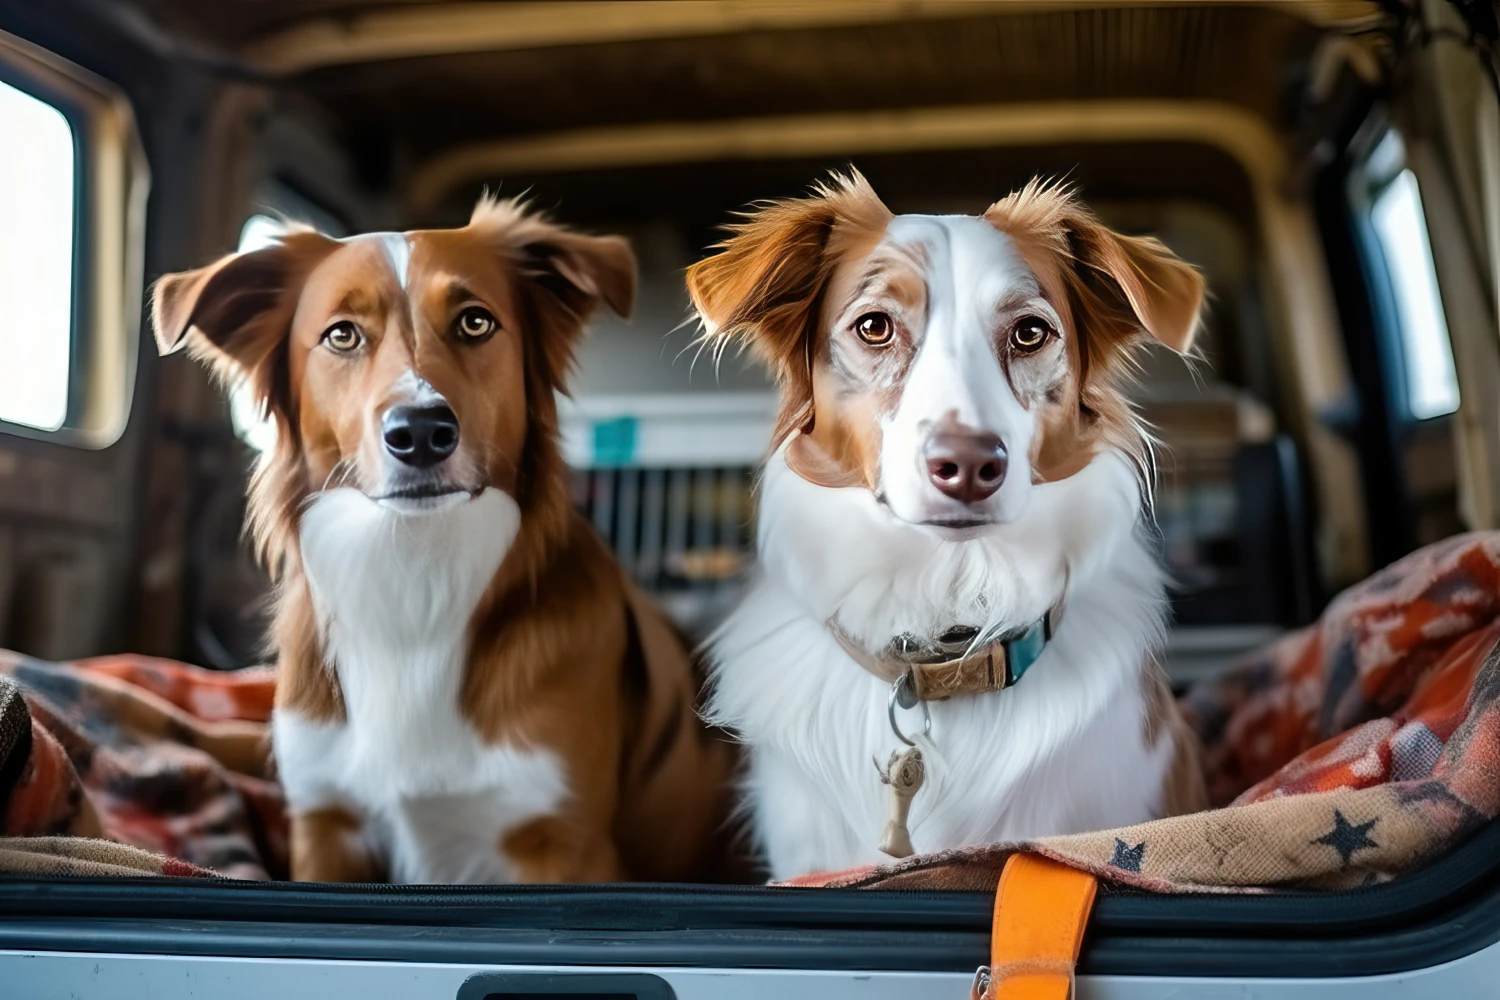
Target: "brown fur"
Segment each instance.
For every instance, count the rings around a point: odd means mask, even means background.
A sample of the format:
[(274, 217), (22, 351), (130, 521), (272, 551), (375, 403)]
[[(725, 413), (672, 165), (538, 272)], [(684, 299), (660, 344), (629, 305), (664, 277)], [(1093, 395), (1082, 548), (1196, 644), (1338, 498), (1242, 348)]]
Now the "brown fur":
[[(635, 295), (635, 260), (624, 240), (567, 231), (513, 202), (485, 200), (464, 229), (410, 233), (409, 292), (403, 293), (377, 241), (333, 241), (309, 231), (292, 232), (277, 246), (225, 259), (205, 269), (164, 278), (154, 290), (156, 334), (165, 353), (184, 341), (225, 378), (248, 378), (278, 428), (276, 448), (264, 457), (251, 488), (249, 532), (277, 582), (278, 603), (271, 639), (279, 655), (277, 707), (313, 721), (343, 718), (340, 686), (323, 653), (297, 541), (299, 513), (316, 491), (341, 484), (370, 489), (383, 402), (403, 372), (414, 370), (447, 399), (461, 421), (460, 451), (447, 461), (464, 489), (502, 488), (521, 509), (522, 529), (473, 615), (461, 710), (485, 741), (549, 747), (565, 761), (571, 795), (561, 812), (495, 839), (526, 878), (538, 880), (685, 879), (721, 874), (731, 748), (705, 730), (695, 712), (696, 683), (687, 655), (656, 612), (636, 594), (567, 495), (554, 392), (562, 386), (584, 324), (599, 302), (628, 315)], [(294, 878), (366, 877), (348, 817), (324, 810), (293, 818)], [(465, 343), (450, 332), (459, 312), (476, 302), (495, 315), (500, 328), (483, 342)], [(321, 344), (322, 332), (338, 319), (356, 322), (366, 338), (358, 351), (341, 356)]]
[(371, 882), (379, 880), (379, 868), (363, 835), (363, 821), (354, 813), (344, 808), (330, 807), (302, 813), (292, 818), (290, 847), (292, 878), (298, 881), (335, 882)]

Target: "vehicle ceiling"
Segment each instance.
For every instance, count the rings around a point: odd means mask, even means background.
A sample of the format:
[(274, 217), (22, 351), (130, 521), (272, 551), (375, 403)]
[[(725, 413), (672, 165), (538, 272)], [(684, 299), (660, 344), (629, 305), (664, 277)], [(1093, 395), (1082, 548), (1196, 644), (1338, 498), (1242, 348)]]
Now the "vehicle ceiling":
[[(481, 142), (524, 140), (538, 135), (772, 116), (973, 107), (1026, 102), (1139, 99), (1219, 101), (1245, 108), (1284, 130), (1296, 111), (1314, 46), (1329, 29), (1360, 31), (1379, 22), (1379, 5), (1369, 2), (1138, 4), (1039, 2), (812, 3), (787, 5), (708, 0), (683, 19), (683, 5), (563, 3), (372, 3), (367, 0), (135, 0), (138, 12), (187, 51), (219, 59), (272, 86), (288, 101), (305, 101), (357, 154), (372, 187), (392, 185), (429, 163)], [(1140, 156), (1114, 170), (1094, 157), (1094, 172), (1157, 187), (1215, 185), (1212, 164), (1174, 157), (1184, 168), (1167, 177), (1135, 169)], [(691, 189), (729, 204), (782, 190), (759, 175), (727, 182), (731, 190)], [(984, 164), (1009, 180), (1006, 158), (1064, 172), (1080, 158), (1013, 150)], [(487, 176), (482, 165), (455, 179), (452, 203), (424, 206), (452, 215)], [(566, 187), (580, 196), (613, 194), (590, 175), (619, 165), (604, 159)], [(634, 181), (681, 191), (680, 177), (671, 171), (636, 171)], [(510, 168), (505, 178), (557, 172)], [(1233, 192), (1202, 192), (1232, 206)]]

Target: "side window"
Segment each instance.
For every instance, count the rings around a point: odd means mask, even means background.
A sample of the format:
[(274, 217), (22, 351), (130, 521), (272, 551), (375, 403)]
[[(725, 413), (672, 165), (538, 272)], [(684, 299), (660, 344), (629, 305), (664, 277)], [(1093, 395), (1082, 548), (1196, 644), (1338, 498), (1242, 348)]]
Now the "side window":
[(79, 68), (0, 32), (0, 322), (0, 432), (89, 447), (106, 447), (119, 437), (128, 416), (138, 345), (142, 286), (141, 259), (147, 173), (128, 103), (115, 87)]
[(1391, 130), (1378, 142), (1354, 179), (1353, 200), (1366, 216), (1368, 249), (1374, 279), (1384, 285), (1385, 321), (1396, 335), (1406, 413), (1410, 420), (1421, 421), (1454, 413), (1461, 403), (1455, 367), (1419, 186), (1415, 174), (1405, 164), (1405, 151), (1399, 134)]
[(0, 80), (0, 144), (9, 150), (0, 160), (0, 247), (0, 300), (7, 314), (0, 326), (0, 420), (46, 431), (61, 429), (67, 417), (74, 320), (75, 274), (75, 135), (67, 119), (54, 105)]

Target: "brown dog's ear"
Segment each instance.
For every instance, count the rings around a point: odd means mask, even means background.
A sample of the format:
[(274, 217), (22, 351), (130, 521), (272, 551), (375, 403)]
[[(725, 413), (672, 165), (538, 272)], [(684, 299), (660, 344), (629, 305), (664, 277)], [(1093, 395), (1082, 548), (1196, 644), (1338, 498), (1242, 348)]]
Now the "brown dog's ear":
[(550, 233), (538, 233), (521, 248), (529, 275), (541, 282), (575, 314), (585, 319), (601, 301), (622, 319), (630, 319), (636, 298), (637, 270), (636, 259), (628, 241), (620, 236), (593, 236), (549, 225)]
[(575, 232), (532, 217), (524, 228), (525, 240), (519, 248), (523, 276), (528, 279), (524, 293), (538, 321), (537, 344), (541, 349), (531, 353), (535, 362), (543, 366), (536, 374), (545, 384), (563, 389), (583, 329), (601, 301), (622, 318), (628, 319), (633, 311), (636, 289), (637, 264), (628, 240), (617, 236), (593, 236)]
[(851, 171), (847, 176), (835, 175), (816, 187), (811, 197), (764, 202), (746, 214), (743, 221), (728, 227), (729, 237), (717, 247), (721, 251), (690, 266), (686, 276), (691, 301), (705, 329), (704, 339), (717, 353), (730, 343), (742, 338), (769, 367), (782, 390), (782, 410), (775, 437), (777, 443), (789, 432), (810, 423), (812, 400), (811, 362), (817, 331), (819, 300), (843, 242), (859, 234), (881, 234), (892, 216), (859, 172)]
[(992, 206), (984, 215), (990, 222), (1017, 239), (1040, 245), (1073, 261), (1073, 269), (1094, 307), (1111, 315), (1088, 317), (1119, 333), (1144, 332), (1178, 353), (1187, 353), (1197, 332), (1204, 302), (1205, 283), (1201, 274), (1154, 238), (1124, 236), (1109, 229), (1064, 186), (1036, 180)]
[(581, 326), (601, 301), (619, 316), (626, 319), (632, 314), (636, 295), (637, 267), (635, 256), (627, 240), (618, 236), (594, 236), (571, 230), (531, 211), (520, 198), (500, 200), (487, 195), (476, 204), (468, 226), (502, 248), (516, 260), (523, 274), (556, 300), (555, 304)]
[(601, 302), (622, 318), (630, 318), (636, 298), (637, 263), (629, 242), (620, 236), (594, 236), (573, 231), (531, 211), (519, 198), (500, 200), (487, 196), (478, 201), (468, 225), (514, 261), (522, 279), (518, 291), (531, 317), (535, 350), (528, 351), (528, 363), (538, 366), (533, 372), (538, 383), (561, 388), (583, 328)]
[(311, 231), (285, 233), (281, 242), (263, 249), (227, 256), (205, 268), (161, 277), (152, 291), (152, 323), (160, 352), (165, 355), (186, 345), (192, 354), (208, 363), (222, 378), (250, 377), (256, 381), (257, 397), (263, 400), (269, 396), (269, 385), (259, 384), (267, 361), (286, 338), (301, 286), (310, 270), (336, 246), (335, 242)]

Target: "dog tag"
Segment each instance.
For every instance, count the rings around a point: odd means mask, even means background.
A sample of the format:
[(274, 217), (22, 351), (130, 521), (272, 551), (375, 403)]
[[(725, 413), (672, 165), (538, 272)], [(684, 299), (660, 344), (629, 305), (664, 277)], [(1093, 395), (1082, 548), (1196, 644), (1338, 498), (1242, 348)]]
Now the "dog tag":
[(925, 775), (925, 765), (921, 749), (914, 746), (903, 750), (894, 750), (886, 767), (882, 769), (877, 760), (876, 767), (882, 782), (890, 788), (890, 817), (885, 825), (879, 845), (881, 851), (893, 857), (904, 858), (915, 854), (907, 824), (912, 800), (922, 785)]

